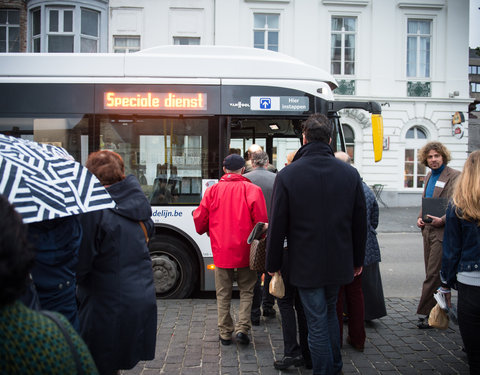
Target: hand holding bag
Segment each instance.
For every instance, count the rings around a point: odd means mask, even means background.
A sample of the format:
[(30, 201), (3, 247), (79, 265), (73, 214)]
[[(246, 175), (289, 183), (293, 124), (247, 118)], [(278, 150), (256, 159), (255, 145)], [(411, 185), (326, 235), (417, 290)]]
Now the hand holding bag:
[(448, 328), (449, 320), (447, 315), (445, 311), (440, 307), (438, 303), (432, 308), (432, 309), (429, 315), (428, 322), (429, 325), (435, 328), (441, 329), (444, 330)]
[(274, 275), (271, 280), (269, 286), (269, 293), (274, 296), (278, 298), (283, 298), (285, 295), (285, 288), (282, 276), (279, 272), (275, 272)]

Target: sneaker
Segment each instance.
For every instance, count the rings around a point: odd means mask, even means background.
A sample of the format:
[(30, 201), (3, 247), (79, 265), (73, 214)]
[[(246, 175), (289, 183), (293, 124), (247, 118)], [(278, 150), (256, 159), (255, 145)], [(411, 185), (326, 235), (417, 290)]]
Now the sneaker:
[(249, 339), (248, 335), (242, 332), (238, 332), (236, 335), (236, 341), (240, 344), (244, 345), (248, 345), (250, 343), (250, 339)]
[(303, 355), (300, 355), (295, 357), (285, 356), (280, 360), (274, 361), (274, 368), (278, 370), (285, 370), (292, 366), (299, 367), (304, 365), (304, 360), (302, 356)]
[(219, 339), (222, 345), (226, 346), (231, 345), (232, 341), (231, 339), (224, 339), (220, 336), (219, 335)]
[(263, 315), (264, 317), (273, 318), (276, 316), (276, 312), (275, 309), (271, 308), (264, 308), (263, 311)]

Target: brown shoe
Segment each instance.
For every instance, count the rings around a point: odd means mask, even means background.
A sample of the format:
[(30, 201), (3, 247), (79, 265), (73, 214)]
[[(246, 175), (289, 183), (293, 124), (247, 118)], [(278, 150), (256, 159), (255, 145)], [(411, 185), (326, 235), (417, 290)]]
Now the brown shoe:
[(347, 343), (351, 346), (356, 350), (360, 352), (364, 352), (364, 345), (359, 345), (355, 344), (351, 341), (350, 336), (347, 336)]

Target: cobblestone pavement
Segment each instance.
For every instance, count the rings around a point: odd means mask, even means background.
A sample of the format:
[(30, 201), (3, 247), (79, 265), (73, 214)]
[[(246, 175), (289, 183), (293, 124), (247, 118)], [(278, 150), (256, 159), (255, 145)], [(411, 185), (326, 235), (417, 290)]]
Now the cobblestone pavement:
[[(273, 361), (283, 357), (283, 341), (279, 314), (274, 318), (268, 319), (262, 318), (260, 325), (252, 328), (252, 343), (246, 347), (234, 343), (228, 347), (220, 345), (218, 338), (216, 303), (215, 299), (187, 299), (185, 300), (158, 300), (158, 326), (156, 356), (154, 360), (140, 363), (132, 370), (121, 372), (126, 375), (140, 374), (144, 375), (165, 374), (312, 374), (311, 370), (300, 367), (281, 372), (274, 369)], [(358, 352), (345, 343), (342, 352), (345, 374), (468, 374), (466, 355), (462, 351), (462, 341), (457, 327), (452, 322), (446, 331), (434, 329), (420, 330), (416, 327), (417, 316), (415, 313), (418, 299), (410, 298), (386, 298), (388, 315), (366, 327), (367, 339), (364, 353)], [(235, 317), (238, 311), (238, 299), (233, 299), (232, 304)]]

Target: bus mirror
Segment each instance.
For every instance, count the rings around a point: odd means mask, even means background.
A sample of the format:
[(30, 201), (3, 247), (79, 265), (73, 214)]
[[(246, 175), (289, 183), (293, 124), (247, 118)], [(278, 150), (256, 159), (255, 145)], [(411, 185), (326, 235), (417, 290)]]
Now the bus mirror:
[(372, 126), (373, 147), (374, 151), (374, 159), (376, 163), (382, 159), (383, 145), (383, 119), (381, 114), (372, 114), (371, 118)]

